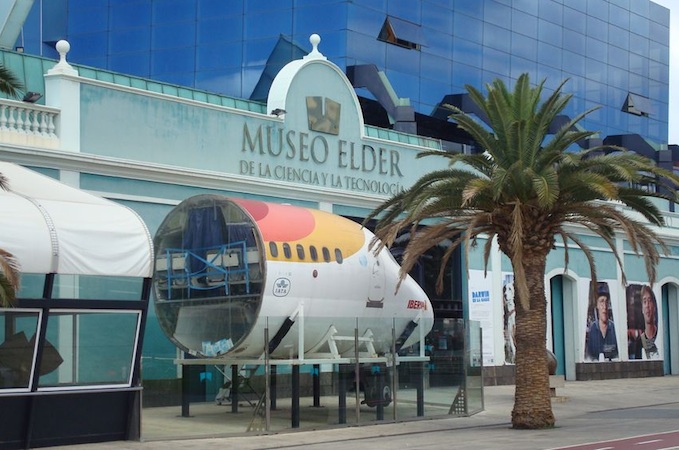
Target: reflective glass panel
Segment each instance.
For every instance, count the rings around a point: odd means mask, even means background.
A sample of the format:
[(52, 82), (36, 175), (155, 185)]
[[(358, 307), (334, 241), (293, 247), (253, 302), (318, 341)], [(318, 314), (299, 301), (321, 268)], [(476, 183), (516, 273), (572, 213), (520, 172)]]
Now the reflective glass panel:
[(604, 42), (608, 42), (608, 27), (606, 22), (590, 16), (587, 19), (587, 36), (598, 40)]
[(621, 69), (628, 70), (629, 68), (629, 52), (617, 47), (613, 46), (608, 46), (608, 61), (610, 65), (617, 67)]
[[(630, 14), (630, 31), (645, 37), (648, 37), (649, 35), (650, 26), (648, 18), (635, 14)], [(641, 4), (646, 2), (635, 1), (633, 4)]]
[(452, 59), (453, 40), (451, 35), (438, 31), (429, 29), (422, 31), (426, 38), (427, 45), (420, 48), (421, 54), (430, 54), (439, 56), (446, 59)]
[(483, 18), (483, 7), (485, 2), (479, 1), (455, 1), (455, 14), (457, 17), (459, 12), (469, 16), (481, 19)]
[(87, 386), (130, 385), (139, 327), (140, 313), (135, 311), (68, 311), (53, 312), (49, 316), (45, 345), (42, 356), (39, 388), (67, 388)]
[(111, 54), (128, 54), (132, 52), (137, 52), (141, 50), (148, 52), (151, 47), (151, 34), (148, 28), (136, 28), (130, 29), (112, 30), (109, 35)]
[(17, 293), (17, 297), (24, 298), (42, 298), (44, 289), (45, 275), (41, 274), (22, 274), (21, 281), (20, 289)]
[[(452, 35), (453, 25), (453, 13), (451, 13), (450, 9), (431, 4), (424, 8), (422, 8), (422, 25), (423, 29), (433, 29), (449, 35)], [(427, 40), (429, 44), (431, 41)]]
[(462, 63), (466, 65), (481, 68), (483, 64), (482, 50), (482, 46), (476, 42), (474, 42), (462, 39), (457, 39), (454, 45), (453, 56), (454, 61)]
[(537, 80), (537, 63), (533, 60), (511, 56), (511, 77), (515, 79), (519, 79), (517, 78), (524, 73), (528, 73), (530, 80)]
[(197, 43), (202, 45), (229, 42), (242, 41), (243, 25), (243, 16), (229, 16), (231, 17), (207, 18), (197, 22)]
[(605, 62), (608, 61), (607, 54), (608, 45), (604, 42), (587, 36), (587, 46), (586, 57), (590, 58)]
[[(103, 17), (108, 17), (110, 29), (132, 28), (143, 27), (148, 27), (151, 22), (152, 11), (150, 2), (110, 2), (108, 6), (110, 13)], [(68, 11), (80, 9), (72, 7)]]
[(507, 6), (497, 3), (491, 0), (488, 0), (484, 2), (479, 2), (485, 4), (484, 13), (484, 19), (486, 24), (490, 24), (507, 29), (511, 28), (511, 8)]
[(607, 20), (608, 16), (608, 0), (587, 0), (587, 13), (591, 16), (596, 17), (602, 20)]
[(140, 300), (141, 298), (143, 279), (134, 277), (110, 277), (90, 275), (65, 275), (57, 274), (55, 277), (52, 298), (81, 299), (108, 300)]
[(152, 12), (153, 20), (158, 23), (174, 23), (187, 20), (188, 17), (193, 18), (195, 15), (195, 2), (187, 2), (183, 0), (166, 0), (163, 2), (151, 2), (152, 6)]
[(536, 61), (537, 53), (537, 41), (533, 38), (529, 37), (519, 34), (513, 33), (511, 40), (511, 51), (512, 55)]
[[(479, 43), (483, 41), (483, 29), (484, 23), (480, 20), (475, 19), (465, 15), (455, 13), (453, 19), (454, 22), (453, 27), (453, 34), (458, 37)], [(462, 2), (465, 4), (469, 3), (470, 4), (474, 3), (483, 4), (480, 2)]]
[(568, 51), (563, 51), (563, 70), (568, 73), (583, 76), (585, 75), (585, 57), (580, 53), (576, 53)]
[(587, 16), (581, 11), (576, 10), (571, 8), (571, 3), (565, 6), (563, 10), (564, 14), (564, 19), (563, 24), (565, 28), (584, 34), (586, 33), (587, 24), (586, 19)]
[(511, 34), (508, 29), (499, 27), (491, 24), (486, 23), (484, 27), (484, 39), (483, 41), (484, 45), (504, 52), (510, 52)]
[(609, 7), (609, 19), (610, 23), (614, 25), (623, 29), (629, 29), (630, 17), (630, 13), (628, 9), (624, 8), (611, 4)]
[(665, 26), (652, 21), (650, 21), (649, 26), (649, 38), (653, 41), (663, 43), (667, 43), (669, 40), (669, 27)]
[(538, 37), (540, 41), (550, 44), (554, 46), (561, 47), (562, 45), (562, 29), (559, 25), (540, 19), (539, 18), (538, 27)]
[(559, 3), (552, 0), (543, 0), (539, 2), (539, 17), (550, 22), (560, 25), (562, 24), (563, 16), (563, 5)]
[(560, 48), (554, 46), (543, 42), (538, 42), (538, 61), (542, 64), (549, 65), (555, 68), (561, 68), (562, 64), (562, 60), (561, 56), (562, 52)]
[(254, 39), (269, 38), (277, 38), (281, 34), (288, 35), (292, 33), (292, 9), (286, 9), (273, 12), (265, 12), (248, 15), (248, 19), (245, 23), (243, 36), (246, 41)]
[(30, 382), (33, 371), (34, 358), (36, 346), (35, 337), (38, 331), (40, 312), (20, 309), (0, 309), (0, 391), (7, 389), (26, 389), (30, 386)]
[(609, 25), (609, 43), (614, 46), (618, 47), (625, 50), (627, 52), (629, 48), (629, 33), (628, 29), (624, 29), (613, 25)]
[(468, 343), (465, 361), (466, 361), (465, 373), (467, 406), (467, 414), (483, 410), (484, 406), (483, 391), (483, 376), (482, 371), (483, 367), (482, 348), (483, 348), (480, 322), (473, 321), (469, 321), (467, 331), (467, 341)]
[(630, 51), (647, 57), (649, 50), (649, 40), (648, 38), (635, 33), (630, 33)]
[(521, 33), (534, 39), (537, 35), (538, 25), (537, 17), (527, 13), (524, 10), (514, 9), (512, 11), (512, 32)]

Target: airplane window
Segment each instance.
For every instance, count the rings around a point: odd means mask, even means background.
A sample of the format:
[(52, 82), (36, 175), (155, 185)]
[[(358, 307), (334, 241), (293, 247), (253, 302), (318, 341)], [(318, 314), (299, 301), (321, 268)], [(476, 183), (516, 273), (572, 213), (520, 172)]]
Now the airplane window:
[(276, 242), (273, 242), (273, 241), (269, 243), (269, 248), (271, 256), (275, 258), (278, 256), (278, 250)]
[(318, 259), (318, 253), (316, 247), (312, 245), (309, 250), (310, 250), (310, 256), (313, 261), (317, 261)]
[(325, 262), (330, 262), (330, 253), (328, 248), (327, 247), (323, 247), (322, 249), (323, 257)]
[(335, 248), (335, 256), (336, 260), (340, 265), (343, 261), (343, 258), (341, 250), (339, 248)]
[(305, 259), (305, 255), (304, 248), (301, 244), (298, 244), (296, 245), (297, 255), (300, 260), (304, 260)]
[(287, 243), (283, 243), (283, 252), (286, 259), (290, 259), (292, 254), (291, 251), (290, 245)]

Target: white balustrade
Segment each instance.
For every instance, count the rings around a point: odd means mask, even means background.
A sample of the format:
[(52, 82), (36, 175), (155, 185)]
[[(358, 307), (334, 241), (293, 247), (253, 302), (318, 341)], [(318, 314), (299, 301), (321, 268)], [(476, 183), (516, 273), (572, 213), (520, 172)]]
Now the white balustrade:
[(5, 99), (0, 99), (0, 143), (23, 145), (34, 147), (53, 148), (59, 148), (59, 139), (56, 126), (60, 111), (56, 108), (29, 103)]

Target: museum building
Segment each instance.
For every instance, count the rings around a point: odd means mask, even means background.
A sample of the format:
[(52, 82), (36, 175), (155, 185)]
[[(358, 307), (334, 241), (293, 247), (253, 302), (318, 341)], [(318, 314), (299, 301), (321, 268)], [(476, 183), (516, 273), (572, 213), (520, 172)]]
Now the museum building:
[[(209, 194), (312, 208), (361, 221), (381, 202), (440, 165), (435, 158), (415, 158), (420, 151), (476, 152), (476, 144), (447, 118), (446, 102), (474, 113), (463, 86), (480, 88), (498, 77), (510, 84), (524, 71), (551, 90), (568, 77), (565, 91), (574, 95), (565, 113), (571, 117), (593, 106), (601, 106), (581, 124), (600, 131), (600, 138), (583, 146), (605, 143), (625, 146), (672, 169), (679, 159), (679, 149), (668, 144), (669, 11), (648, 0), (427, 2), (275, 2), (159, 1), (108, 1), (105, 6), (71, 0), (36, 2), (9, 12), (23, 18), (21, 32), (3, 31), (0, 42), (12, 41), (0, 55), (0, 62), (20, 77), (27, 90), (42, 95), (35, 101), (0, 100), (0, 160), (24, 166), (72, 187), (114, 201), (139, 215), (153, 237), (171, 210), (191, 196)], [(616, 345), (594, 355), (589, 350), (588, 325), (596, 319), (596, 300), (589, 297), (590, 272), (584, 255), (570, 248), (568, 269), (561, 244), (549, 256), (546, 279), (549, 316), (547, 343), (558, 359), (558, 373), (567, 380), (679, 374), (679, 279), (676, 268), (679, 255), (679, 223), (674, 204), (661, 204), (668, 225), (659, 231), (672, 249), (658, 265), (658, 282), (649, 289), (655, 305), (658, 332), (653, 352), (639, 351), (638, 341), (647, 282), (643, 263), (621, 236), (616, 238), (628, 279), (625, 285), (613, 254), (604, 242), (583, 232), (582, 239), (594, 249), (600, 283), (597, 292), (607, 298), (607, 312), (616, 324)], [(469, 319), (481, 324), (484, 383), (513, 383), (512, 296), (513, 275), (508, 259), (494, 251), (485, 277), (481, 245), (468, 255), (457, 255), (447, 273), (446, 288), (439, 294), (434, 288), (441, 249), (435, 249), (414, 275), (432, 301), (435, 323), (427, 344), (428, 357), (447, 356), (428, 368), (433, 387), (451, 351), (444, 336)], [(211, 366), (192, 372), (175, 363), (182, 354), (161, 330), (151, 295), (141, 353), (145, 405), (178, 403), (177, 381), (188, 375), (205, 400), (214, 397), (223, 383), (222, 373)], [(79, 298), (135, 297), (139, 282), (86, 275), (59, 279), (57, 292)], [(19, 297), (40, 299), (44, 286), (44, 274), (25, 274)], [(300, 71), (280, 89), (280, 72), (291, 64)], [(324, 103), (324, 113), (313, 116), (308, 98)], [(330, 121), (326, 129), (311, 121), (312, 116)], [(0, 247), (12, 251), (11, 236), (5, 236)], [(319, 33), (321, 42), (309, 41), (310, 34)], [(52, 374), (52, 382), (58, 385), (63, 376)]]

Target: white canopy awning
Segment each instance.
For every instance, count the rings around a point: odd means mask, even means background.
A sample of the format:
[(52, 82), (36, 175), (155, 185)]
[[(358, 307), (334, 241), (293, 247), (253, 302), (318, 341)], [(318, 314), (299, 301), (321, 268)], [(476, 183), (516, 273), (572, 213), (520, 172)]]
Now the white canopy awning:
[(0, 162), (0, 172), (8, 179), (10, 191), (0, 190), (0, 248), (12, 253), (20, 264), (22, 273), (45, 273), (146, 277), (151, 277), (153, 268), (153, 246), (150, 234), (141, 218), (132, 210), (124, 206), (66, 185), (39, 173), (12, 163)]

